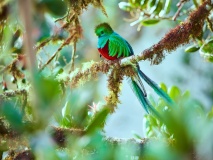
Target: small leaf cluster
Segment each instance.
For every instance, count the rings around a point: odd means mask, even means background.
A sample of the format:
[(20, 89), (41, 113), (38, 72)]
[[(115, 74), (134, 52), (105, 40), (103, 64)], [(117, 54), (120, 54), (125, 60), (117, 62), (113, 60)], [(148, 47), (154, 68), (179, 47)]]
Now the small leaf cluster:
[[(174, 20), (180, 22), (178, 23), (182, 23), (186, 16), (192, 12), (192, 10), (196, 9), (202, 4), (201, 1), (193, 0), (192, 2), (187, 0), (179, 1), (178, 3), (170, 0), (130, 0), (127, 2), (120, 2), (119, 5), (120, 9), (129, 12), (132, 17), (131, 19), (133, 19), (130, 25), (132, 26), (138, 24), (138, 29), (139, 31), (142, 26), (146, 26), (155, 25), (162, 20), (166, 20), (169, 21)], [(210, 13), (208, 17), (206, 17), (204, 22), (202, 25), (202, 33), (195, 37), (194, 38), (192, 34), (193, 39), (192, 44), (187, 47), (186, 46), (185, 52), (187, 53), (191, 53), (195, 52), (199, 50), (199, 52), (202, 58), (207, 61), (212, 62), (212, 57), (213, 52), (208, 48), (211, 48), (211, 43), (213, 27), (212, 20), (212, 13)], [(201, 32), (198, 29), (197, 32)], [(176, 5), (177, 7), (174, 6)]]
[[(154, 152), (159, 155), (161, 153), (167, 157), (174, 159), (184, 157), (193, 157), (192, 160), (196, 157), (199, 159), (204, 159), (201, 157), (205, 157), (205, 151), (199, 150), (198, 148), (203, 146), (206, 142), (203, 141), (207, 135), (211, 135), (213, 127), (212, 122), (212, 110), (206, 113), (204, 110), (204, 106), (198, 101), (192, 98), (191, 97), (189, 91), (181, 92), (178, 87), (174, 86), (169, 89), (164, 85), (166, 84), (161, 84), (161, 88), (169, 94), (171, 98), (175, 101), (177, 105), (172, 107), (167, 104), (161, 100), (161, 98), (156, 101), (151, 96), (150, 100), (153, 106), (155, 106), (158, 111), (162, 115), (164, 119), (163, 123), (159, 121), (151, 115), (145, 115), (145, 128), (146, 136), (151, 139), (156, 138), (156, 141), (151, 140), (150, 145), (146, 147), (147, 153), (144, 154), (146, 158), (157, 157), (150, 153)], [(161, 151), (152, 151), (155, 144), (161, 146)], [(208, 150), (206, 157), (210, 157)], [(171, 145), (173, 147), (167, 147)], [(187, 152), (190, 155), (186, 155)]]
[(133, 17), (134, 17), (135, 21), (131, 23), (132, 26), (138, 24), (139, 24), (139, 28), (142, 26), (148, 26), (157, 24), (160, 20), (165, 19), (170, 19), (172, 18), (168, 17), (169, 14), (171, 9), (172, 1), (170, 0), (130, 0), (127, 2), (120, 2), (119, 4), (119, 8), (125, 11), (130, 12)]
[[(163, 90), (168, 93), (169, 96), (175, 101), (177, 105), (174, 107), (175, 106), (170, 106), (163, 101), (162, 98), (159, 98), (156, 103), (156, 99), (155, 101), (153, 97), (150, 97), (150, 100), (152, 104), (162, 115), (173, 114), (173, 112), (183, 112), (181, 111), (188, 108), (184, 108), (186, 107), (190, 107), (190, 109), (195, 110), (196, 110), (198, 115), (203, 115), (204, 113), (203, 106), (198, 101), (194, 100), (190, 97), (190, 95), (189, 91), (185, 91), (183, 94), (178, 87), (174, 86), (168, 89), (164, 83), (160, 83), (162, 84), (160, 85)], [(146, 133), (147, 137), (159, 137), (165, 136), (168, 138), (172, 137), (173, 135), (173, 133), (169, 131), (165, 124), (156, 119), (151, 115), (147, 115), (145, 116), (146, 126)], [(188, 103), (192, 105), (193, 106), (188, 105)]]
[(196, 53), (194, 52), (199, 51), (201, 57), (205, 60), (209, 62), (213, 62), (213, 52), (212, 48), (213, 46), (213, 42), (212, 35), (208, 35), (210, 36), (211, 36), (211, 37), (207, 39), (203, 42), (199, 41), (192, 45), (187, 47), (185, 50), (186, 53)]

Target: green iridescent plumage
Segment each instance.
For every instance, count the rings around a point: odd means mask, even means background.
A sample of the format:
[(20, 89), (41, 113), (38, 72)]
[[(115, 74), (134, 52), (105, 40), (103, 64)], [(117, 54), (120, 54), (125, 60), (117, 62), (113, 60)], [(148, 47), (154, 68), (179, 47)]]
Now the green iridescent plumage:
[[(97, 46), (100, 53), (103, 57), (109, 60), (114, 60), (130, 56), (134, 54), (133, 50), (129, 43), (112, 29), (110, 25), (106, 23), (101, 23), (95, 28), (95, 32), (98, 37), (98, 44)], [(149, 86), (150, 85), (154, 90), (154, 91), (168, 103), (172, 105), (174, 105), (174, 103), (170, 97), (155, 83), (142, 72), (138, 64), (136, 64), (135, 73), (135, 75), (130, 78), (129, 81), (131, 87), (138, 99), (141, 104), (148, 113), (150, 112), (160, 119), (162, 119), (158, 113), (155, 109), (149, 102), (147, 99), (147, 95), (145, 89), (141, 80), (141, 78), (145, 80)]]
[(110, 25), (106, 23), (103, 23), (96, 26), (95, 31), (96, 35), (99, 37), (98, 46), (96, 47), (101, 48), (103, 48), (107, 43), (108, 42), (109, 51), (109, 55), (113, 57), (115, 56), (118, 58), (123, 57), (127, 57), (133, 55), (133, 51), (132, 48), (127, 41), (120, 36), (120, 35), (113, 31), (113, 30), (110, 26)]

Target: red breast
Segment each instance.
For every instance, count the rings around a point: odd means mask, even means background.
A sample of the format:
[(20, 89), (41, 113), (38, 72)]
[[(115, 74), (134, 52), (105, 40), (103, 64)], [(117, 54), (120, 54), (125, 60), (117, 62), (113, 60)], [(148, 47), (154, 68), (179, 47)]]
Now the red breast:
[(108, 42), (107, 42), (105, 46), (102, 48), (98, 48), (98, 50), (103, 57), (108, 60), (116, 60), (120, 58), (117, 58), (117, 55), (113, 56), (111, 56), (109, 55)]

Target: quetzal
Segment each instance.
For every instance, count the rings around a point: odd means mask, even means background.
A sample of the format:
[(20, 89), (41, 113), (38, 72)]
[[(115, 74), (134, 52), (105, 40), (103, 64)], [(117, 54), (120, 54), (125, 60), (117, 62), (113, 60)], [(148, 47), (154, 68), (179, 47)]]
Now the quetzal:
[[(95, 32), (98, 37), (98, 42), (97, 46), (98, 50), (99, 51), (101, 56), (108, 60), (117, 60), (133, 55), (134, 53), (132, 48), (128, 42), (118, 34), (114, 32), (110, 25), (107, 23), (102, 23), (98, 25), (97, 25), (95, 29)], [(148, 114), (150, 112), (157, 116), (159, 116), (159, 115), (152, 105), (151, 105), (147, 99), (147, 95), (145, 89), (141, 80), (140, 77), (146, 81), (154, 90), (154, 91), (168, 103), (173, 105), (173, 102), (169, 96), (155, 83), (141, 71), (138, 64), (136, 64), (135, 71), (135, 76), (131, 77), (129, 82), (131, 86), (132, 89), (140, 102)]]

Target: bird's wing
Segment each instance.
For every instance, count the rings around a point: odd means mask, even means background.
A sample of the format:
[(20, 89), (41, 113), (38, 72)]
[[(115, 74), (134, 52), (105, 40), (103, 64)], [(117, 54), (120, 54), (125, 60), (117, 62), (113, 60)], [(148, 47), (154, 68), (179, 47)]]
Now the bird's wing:
[(131, 55), (133, 55), (133, 50), (129, 43), (118, 34), (114, 32), (114, 33), (111, 34), (109, 38), (109, 55), (113, 57), (116, 56), (118, 57), (116, 58), (123, 57), (127, 57)]
[(103, 36), (105, 37), (100, 37), (98, 40), (97, 48), (104, 48), (104, 47), (107, 43), (108, 39), (109, 41), (109, 36)]

